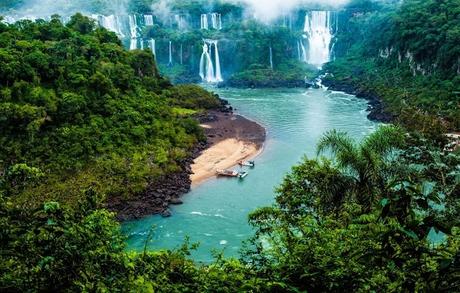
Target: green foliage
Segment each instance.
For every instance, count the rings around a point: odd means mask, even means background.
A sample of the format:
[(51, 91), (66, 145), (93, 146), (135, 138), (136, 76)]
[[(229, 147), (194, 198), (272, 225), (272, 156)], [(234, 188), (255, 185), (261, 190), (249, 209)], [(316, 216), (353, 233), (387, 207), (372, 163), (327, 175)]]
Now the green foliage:
[(92, 190), (87, 190), (76, 209), (71, 210), (61, 206), (56, 202), (48, 202), (33, 211), (19, 210), (13, 207), (7, 198), (0, 197), (0, 238), (2, 242), (2, 252), (0, 256), (0, 286), (4, 292), (74, 292), (91, 291), (114, 292), (190, 292), (219, 291), (223, 292), (238, 291), (261, 291), (269, 286), (238, 261), (219, 258), (213, 265), (200, 266), (187, 259), (193, 246), (186, 244), (179, 250), (171, 251), (133, 253), (125, 251), (125, 239), (121, 233), (119, 224), (114, 220), (114, 214), (100, 209), (100, 200)]
[(197, 110), (215, 108), (221, 104), (215, 96), (195, 86), (174, 87), (159, 75), (154, 58), (149, 51), (125, 51), (115, 34), (96, 27), (95, 22), (80, 14), (75, 14), (65, 27), (56, 16), (49, 22), (41, 21), (23, 21), (2, 27), (0, 57), (0, 171), (6, 175), (2, 182), (9, 196), (14, 196), (16, 202), (26, 206), (33, 206), (42, 201), (55, 200), (76, 204), (81, 190), (94, 186), (98, 192), (109, 198), (114, 195), (130, 196), (144, 191), (148, 183), (163, 175), (176, 171), (180, 168), (178, 163), (203, 136), (196, 122), (188, 118), (179, 116), (173, 111), (173, 107)]
[(460, 51), (460, 36), (457, 32), (460, 28), (459, 10), (460, 4), (455, 0), (435, 1), (407, 0), (400, 6), (393, 5), (372, 8), (352, 4), (342, 15), (342, 25), (336, 37), (338, 41), (336, 48), (337, 60), (325, 66), (325, 70), (333, 74), (325, 80), (353, 87), (359, 92), (382, 98), (386, 110), (398, 116), (403, 124), (410, 128), (424, 131), (440, 127), (456, 129), (460, 126), (460, 80), (458, 76)]
[[(458, 170), (460, 157), (452, 154), (446, 154), (415, 137), (408, 137), (402, 145), (400, 130), (392, 127), (382, 128), (358, 145), (344, 134), (337, 132), (327, 133), (318, 145), (319, 152), (329, 148), (333, 156), (332, 161), (322, 159), (306, 160), (294, 168), (278, 190), (275, 206), (257, 210), (250, 215), (250, 222), (256, 229), (256, 234), (245, 254), (245, 261), (259, 271), (261, 275), (285, 284), (287, 291), (338, 292), (369, 292), (457, 291), (460, 287), (460, 280), (457, 272), (460, 249), (460, 228), (458, 218), (459, 191)], [(430, 239), (430, 231), (442, 231), (446, 234), (441, 242)], [(364, 189), (362, 183), (368, 180), (373, 182)], [(361, 202), (361, 198), (367, 199), (371, 195), (375, 200)]]

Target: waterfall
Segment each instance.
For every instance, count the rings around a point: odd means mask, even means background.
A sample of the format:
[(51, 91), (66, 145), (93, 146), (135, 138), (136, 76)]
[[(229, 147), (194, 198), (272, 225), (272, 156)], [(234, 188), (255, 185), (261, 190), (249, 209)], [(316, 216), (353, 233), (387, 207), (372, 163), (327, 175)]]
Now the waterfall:
[(222, 25), (221, 14), (217, 13), (211, 13), (211, 18), (212, 28), (217, 30), (221, 30), (222, 29)]
[[(94, 14), (90, 16), (91, 18), (97, 21), (98, 25), (108, 30), (116, 33), (120, 38), (124, 38), (126, 36), (123, 34), (122, 27), (122, 23), (119, 18), (119, 16), (113, 15), (111, 15), (107, 16)], [(63, 19), (63, 23), (65, 21), (64, 17)]]
[(304, 62), (308, 63), (308, 58), (307, 53), (303, 40), (301, 40), (300, 39), (299, 44), (301, 48), (301, 60)]
[(215, 50), (215, 54), (216, 70), (216, 77), (215, 77), (217, 82), (222, 82), (223, 80), (221, 72), (220, 58), (219, 55), (218, 47), (217, 46), (218, 42), (217, 40), (213, 42)]
[(130, 44), (130, 50), (134, 50), (137, 49), (138, 28), (136, 15), (129, 15), (129, 24), (131, 41)]
[(203, 81), (209, 82), (213, 82), (215, 78), (214, 73), (213, 65), (208, 44), (205, 42), (203, 46), (203, 52), (201, 56), (200, 63), (200, 77), (201, 77)]
[(271, 69), (273, 70), (274, 66), (273, 65), (273, 53), (271, 45), (269, 48), (270, 64)]
[(174, 14), (175, 23), (176, 21), (178, 30), (183, 30), (185, 26), (185, 23), (183, 15), (177, 14), (175, 16)]
[(208, 28), (208, 18), (207, 14), (201, 14), (201, 29), (206, 30), (208, 30), (209, 26)]
[(300, 42), (298, 39), (297, 43), (297, 47), (298, 57), (299, 61), (303, 61), (302, 58), (302, 54)]
[(144, 15), (144, 21), (146, 26), (153, 26), (154, 24), (153, 19), (153, 15)]
[(221, 14), (217, 13), (211, 13), (209, 14), (201, 14), (201, 29), (208, 30), (209, 28), (209, 23), (208, 19), (210, 15), (211, 23), (211, 28), (217, 30), (221, 30), (222, 28), (222, 21)]
[(308, 38), (308, 54), (305, 59), (308, 63), (316, 66), (321, 67), (321, 65), (330, 61), (330, 46), (333, 36), (331, 25), (331, 11), (312, 11), (307, 13), (305, 17), (304, 33), (305, 33), (304, 37)]
[(149, 42), (149, 46), (151, 50), (153, 55), (154, 55), (154, 59), (156, 60), (156, 43), (155, 39), (150, 39)]
[(130, 43), (130, 50), (136, 50), (137, 48), (137, 39), (135, 38), (131, 38)]
[(183, 44), (181, 44), (180, 47), (180, 64), (183, 65)]
[(172, 52), (172, 41), (169, 41), (169, 61), (168, 66), (172, 66), (173, 65)]
[[(218, 40), (204, 40), (203, 48), (203, 52), (201, 56), (200, 63), (200, 76), (204, 82), (214, 83), (223, 81), (221, 70), (220, 59), (218, 47)], [(214, 68), (214, 64), (212, 60), (212, 49), (214, 46), (215, 70)]]

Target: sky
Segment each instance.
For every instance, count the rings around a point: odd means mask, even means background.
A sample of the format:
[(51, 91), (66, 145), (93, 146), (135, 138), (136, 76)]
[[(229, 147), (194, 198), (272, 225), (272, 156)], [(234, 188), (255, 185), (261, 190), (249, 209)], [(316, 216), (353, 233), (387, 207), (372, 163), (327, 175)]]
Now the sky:
[(311, 4), (312, 5), (326, 5), (336, 7), (346, 4), (350, 0), (236, 0), (233, 2), (243, 2), (247, 4), (250, 8), (255, 13), (257, 17), (263, 20), (269, 21), (273, 20), (282, 15), (292, 10), (301, 5)]
[[(95, 3), (109, 3), (109, 8), (113, 11), (108, 11), (108, 14), (115, 13), (124, 13), (127, 4), (130, 0), (26, 0), (21, 10), (25, 14), (32, 14), (38, 16), (49, 15), (55, 13), (66, 15), (79, 11), (84, 12), (93, 10), (89, 7)], [(336, 7), (346, 4), (349, 0), (223, 0), (233, 3), (245, 3), (248, 8), (247, 12), (261, 20), (269, 22), (285, 14), (299, 6), (307, 4), (314, 5), (324, 5)], [(170, 0), (160, 0), (153, 6), (154, 10), (168, 12)]]

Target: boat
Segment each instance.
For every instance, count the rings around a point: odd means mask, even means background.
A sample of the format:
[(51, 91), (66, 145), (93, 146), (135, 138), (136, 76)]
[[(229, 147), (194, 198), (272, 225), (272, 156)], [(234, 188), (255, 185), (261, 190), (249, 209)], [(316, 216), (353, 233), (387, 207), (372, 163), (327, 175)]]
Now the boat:
[(238, 177), (240, 179), (244, 179), (248, 174), (248, 172), (239, 172)]
[(216, 172), (218, 176), (235, 177), (239, 177), (240, 172), (233, 170), (217, 170)]
[(239, 161), (238, 164), (243, 167), (244, 166), (253, 168), (251, 167), (255, 167), (255, 162), (253, 161)]

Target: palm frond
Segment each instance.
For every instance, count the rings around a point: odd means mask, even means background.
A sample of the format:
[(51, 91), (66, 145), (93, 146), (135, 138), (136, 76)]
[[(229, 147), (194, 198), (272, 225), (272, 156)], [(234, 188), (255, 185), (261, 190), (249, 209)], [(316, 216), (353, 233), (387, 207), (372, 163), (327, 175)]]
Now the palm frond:
[(333, 156), (338, 164), (340, 168), (347, 168), (356, 169), (359, 161), (359, 154), (358, 149), (355, 143), (345, 132), (341, 132), (336, 130), (331, 130), (324, 135), (320, 140), (317, 146), (317, 153), (318, 155), (326, 153), (328, 151), (330, 151), (332, 156)]
[(383, 126), (379, 127), (376, 131), (367, 137), (364, 141), (362, 145), (362, 149), (366, 149), (373, 152), (379, 156), (384, 156), (390, 152), (402, 146), (404, 141), (404, 131), (400, 127), (391, 125), (389, 126)]

